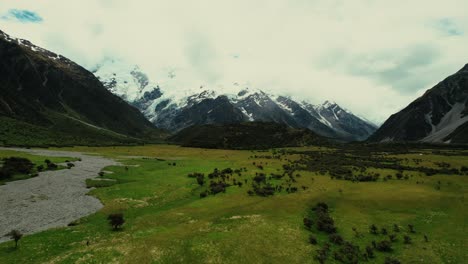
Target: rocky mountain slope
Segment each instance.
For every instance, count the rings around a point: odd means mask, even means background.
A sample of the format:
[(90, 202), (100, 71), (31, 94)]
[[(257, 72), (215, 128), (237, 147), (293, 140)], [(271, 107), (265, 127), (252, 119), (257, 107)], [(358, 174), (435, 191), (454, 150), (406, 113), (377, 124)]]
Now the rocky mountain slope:
[(468, 143), (468, 63), (459, 71), (441, 82), (432, 88), (401, 111), (391, 116), (368, 140), (378, 142), (401, 141), (417, 141), (435, 143)]
[(0, 131), (0, 144), (15, 144), (28, 141), (34, 137), (43, 139), (44, 143), (49, 142), (56, 144), (70, 144), (107, 143), (112, 144), (134, 142), (143, 137), (152, 138), (158, 138), (162, 135), (136, 108), (129, 105), (123, 100), (109, 92), (93, 74), (70, 60), (62, 56), (36, 46), (29, 41), (13, 38), (0, 30), (0, 117), (2, 124)]
[(364, 140), (376, 130), (376, 126), (344, 109), (335, 103), (328, 101), (320, 105), (315, 105), (305, 102), (299, 102), (285, 96), (269, 94), (263, 91), (249, 88), (239, 88), (232, 92), (215, 91), (200, 87), (199, 89), (176, 93), (179, 87), (166, 87), (153, 82), (136, 66), (129, 67), (119, 61), (110, 60), (96, 67), (93, 71), (107, 89), (124, 99), (142, 111), (150, 121), (161, 128), (176, 132), (193, 125), (237, 123), (248, 121), (276, 122), (294, 128), (307, 128), (323, 136), (347, 141)]

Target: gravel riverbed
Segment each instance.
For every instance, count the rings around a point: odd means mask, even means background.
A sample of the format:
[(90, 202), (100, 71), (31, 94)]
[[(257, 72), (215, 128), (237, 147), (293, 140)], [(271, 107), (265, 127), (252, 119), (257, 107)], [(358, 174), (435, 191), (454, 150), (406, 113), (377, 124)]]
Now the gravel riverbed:
[(67, 226), (70, 222), (91, 214), (97, 211), (103, 207), (102, 203), (97, 199), (86, 194), (91, 190), (86, 187), (85, 180), (89, 178), (95, 178), (104, 167), (119, 164), (112, 159), (75, 152), (35, 149), (5, 148), (0, 148), (10, 150), (26, 152), (32, 154), (51, 157), (68, 157), (81, 158), (81, 161), (74, 162), (75, 168), (42, 172), (36, 177), (24, 180), (10, 182), (5, 185), (0, 185), (0, 243), (10, 239), (4, 235), (14, 229), (20, 230), (23, 234), (32, 234), (52, 228)]

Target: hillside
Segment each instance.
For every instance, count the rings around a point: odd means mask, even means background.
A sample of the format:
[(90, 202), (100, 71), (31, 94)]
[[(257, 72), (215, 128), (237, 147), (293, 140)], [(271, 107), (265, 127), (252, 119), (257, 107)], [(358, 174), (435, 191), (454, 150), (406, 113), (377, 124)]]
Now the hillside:
[(77, 64), (62, 56), (36, 46), (28, 41), (13, 38), (0, 30), (0, 117), (3, 125), (0, 131), (0, 144), (7, 145), (36, 145), (104, 144), (134, 143), (146, 140), (160, 140), (164, 133), (155, 129), (136, 108), (129, 105), (123, 100), (106, 90), (94, 75)]
[(413, 102), (401, 111), (391, 116), (369, 139), (369, 141), (376, 142), (409, 141), (417, 141), (433, 143), (468, 143), (468, 107), (467, 103), (468, 99), (468, 63), (459, 71), (441, 82)]
[(170, 138), (169, 140), (180, 145), (188, 147), (213, 148), (230, 149), (266, 149), (284, 147), (304, 146), (311, 145), (320, 145), (325, 144), (327, 140), (307, 129), (296, 129), (283, 125), (275, 123), (257, 122), (244, 122), (246, 123), (224, 124), (216, 124), (193, 126), (185, 129)]

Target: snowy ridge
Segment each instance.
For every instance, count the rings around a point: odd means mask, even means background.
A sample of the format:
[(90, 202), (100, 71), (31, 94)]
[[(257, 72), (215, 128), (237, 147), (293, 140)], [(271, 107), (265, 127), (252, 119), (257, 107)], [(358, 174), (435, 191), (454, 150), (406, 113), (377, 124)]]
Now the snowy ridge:
[(25, 47), (36, 53), (40, 54), (50, 59), (55, 60), (59, 60), (63, 63), (68, 64), (68, 65), (74, 63), (66, 58), (60, 55), (47, 50), (33, 44), (30, 41), (18, 38), (14, 38), (0, 30), (0, 37), (4, 38), (6, 41), (16, 43), (21, 46)]
[[(267, 93), (262, 90), (234, 83), (234, 88), (227, 92), (222, 88), (214, 90), (202, 85), (189, 87), (183, 86), (183, 82), (172, 76), (170, 80), (162, 82), (150, 79), (138, 66), (131, 66), (119, 60), (107, 60), (92, 71), (97, 76), (107, 89), (140, 109), (150, 121), (159, 127), (172, 131), (177, 131), (195, 123), (208, 123), (225, 122), (225, 117), (229, 122), (254, 121), (262, 121), (283, 123), (293, 127), (301, 127), (308, 128), (322, 135), (329, 137), (337, 137), (348, 140), (362, 140), (366, 138), (376, 129), (374, 125), (357, 117), (334, 102), (327, 101), (319, 105), (313, 105), (307, 102), (297, 102), (289, 97)], [(223, 104), (221, 109), (215, 104)]]

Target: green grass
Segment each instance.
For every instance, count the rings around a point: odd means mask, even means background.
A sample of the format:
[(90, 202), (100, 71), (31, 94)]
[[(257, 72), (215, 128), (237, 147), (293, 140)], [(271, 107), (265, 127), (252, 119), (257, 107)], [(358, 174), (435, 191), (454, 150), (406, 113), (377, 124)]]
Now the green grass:
[[(78, 160), (76, 158), (66, 157), (48, 157), (36, 155), (29, 154), (24, 152), (8, 150), (0, 150), (0, 160), (11, 157), (20, 157), (29, 159), (35, 166), (33, 170), (30, 174), (17, 174), (6, 180), (0, 180), (0, 185), (13, 181), (20, 180), (28, 179), (34, 176), (37, 172), (37, 166), (41, 165), (45, 168), (47, 168), (45, 161), (47, 159), (56, 164), (63, 163), (67, 160), (71, 162)], [(66, 167), (62, 165), (58, 165), (57, 170), (61, 169), (65, 169)]]
[[(201, 199), (198, 194), (206, 188), (197, 185), (195, 179), (187, 177), (188, 173), (197, 172), (208, 173), (215, 169), (248, 167), (242, 178), (250, 178), (259, 170), (252, 165), (252, 161), (268, 163), (264, 168), (267, 173), (276, 172), (285, 161), (265, 159), (248, 159), (252, 154), (264, 155), (264, 152), (195, 149), (161, 145), (154, 146), (90, 148), (86, 147), (70, 148), (78, 151), (93, 152), (119, 159), (129, 168), (115, 166), (104, 169), (115, 173), (105, 174), (105, 178), (115, 179), (117, 184), (94, 189), (90, 192), (104, 203), (104, 208), (95, 214), (80, 220), (76, 226), (50, 230), (25, 237), (20, 241), (19, 249), (13, 250), (13, 242), (0, 244), (0, 263), (107, 263), (111, 262), (132, 263), (314, 263), (313, 256), (319, 247), (308, 244), (309, 231), (304, 228), (302, 219), (318, 201), (327, 202), (331, 208), (331, 213), (341, 236), (363, 248), (372, 241), (384, 239), (383, 235), (373, 235), (369, 233), (369, 225), (374, 224), (392, 230), (393, 223), (403, 227), (392, 253), (376, 253), (377, 257), (369, 263), (383, 263), (385, 256), (394, 256), (404, 263), (463, 263), (466, 258), (466, 222), (468, 211), (464, 197), (466, 193), (468, 180), (467, 176), (439, 175), (428, 177), (416, 173), (407, 180), (396, 180), (354, 183), (302, 171), (297, 184), (310, 187), (305, 191), (301, 190), (293, 194), (282, 193), (266, 198), (246, 195), (250, 184), (241, 188), (235, 186), (227, 188), (227, 192)], [(105, 219), (108, 213), (122, 212), (127, 220), (121, 231), (113, 232)], [(421, 157), (425, 162), (444, 161), (458, 166), (466, 160), (466, 156), (437, 156), (429, 154)], [(416, 234), (410, 234), (414, 244), (404, 245), (402, 235), (407, 233), (407, 224), (414, 224)], [(321, 244), (327, 240), (327, 236), (314, 231)], [(353, 227), (364, 235), (359, 238), (354, 238)], [(442, 186), (439, 191), (435, 187), (439, 180)], [(429, 243), (424, 242), (424, 233), (429, 237)], [(335, 263), (331, 257), (327, 263)]]
[(108, 187), (113, 185), (117, 183), (117, 181), (110, 179), (104, 179), (98, 178), (96, 179), (86, 179), (86, 184), (87, 188), (97, 188)]

